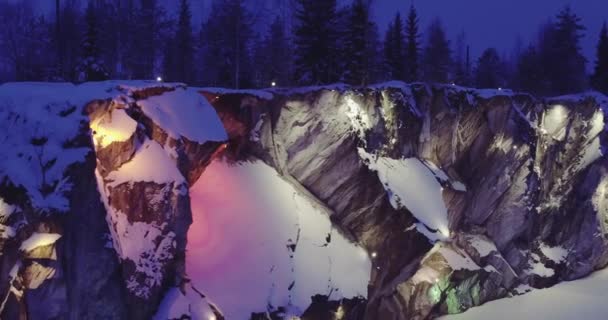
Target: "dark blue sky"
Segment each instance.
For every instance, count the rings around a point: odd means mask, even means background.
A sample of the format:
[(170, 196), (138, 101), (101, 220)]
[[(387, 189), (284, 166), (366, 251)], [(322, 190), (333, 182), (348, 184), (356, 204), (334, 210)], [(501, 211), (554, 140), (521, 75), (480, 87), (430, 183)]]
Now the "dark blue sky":
[[(608, 16), (608, 0), (462, 0), (419, 0), (415, 3), (421, 18), (421, 25), (426, 26), (433, 17), (437, 16), (442, 19), (452, 40), (460, 32), (464, 30), (467, 35), (468, 41), (472, 43), (474, 52), (477, 54), (487, 47), (495, 47), (502, 51), (510, 51), (514, 44), (516, 39), (519, 35), (525, 44), (536, 38), (538, 26), (552, 17), (569, 3), (576, 13), (583, 18), (583, 22), (588, 28), (583, 43), (584, 54), (591, 60), (595, 61), (595, 48), (601, 25)], [(410, 1), (375, 0), (375, 15), (378, 23), (385, 25), (388, 17), (398, 10), (407, 11)]]
[[(503, 53), (510, 53), (517, 37), (521, 37), (525, 45), (536, 38), (538, 26), (552, 17), (567, 4), (571, 4), (576, 13), (583, 18), (584, 23), (588, 29), (582, 43), (584, 52), (589, 61), (590, 68), (595, 60), (595, 47), (602, 22), (608, 19), (608, 0), (429, 0), (419, 0), (415, 2), (421, 19), (422, 30), (424, 31), (430, 20), (437, 16), (443, 20), (451, 40), (462, 31), (466, 32), (468, 41), (472, 44), (473, 54), (476, 56), (487, 47), (495, 47)], [(400, 10), (406, 15), (411, 0), (372, 0), (374, 4), (374, 16), (382, 31), (393, 17), (396, 11)], [(203, 13), (208, 7), (211, 0), (192, 0), (192, 6), (195, 20), (198, 26)], [(276, 8), (278, 3), (291, 0), (256, 0), (256, 4), (266, 1), (268, 10)], [(21, 0), (36, 2), (42, 7), (51, 8), (54, 1), (44, 0)], [(161, 0), (166, 4), (177, 5), (178, 0)], [(341, 0), (343, 4), (350, 0)]]
[[(608, 19), (608, 0), (417, 0), (415, 4), (420, 15), (422, 31), (434, 17), (440, 17), (444, 24), (451, 39), (455, 39), (458, 33), (465, 31), (468, 40), (472, 45), (473, 54), (476, 56), (487, 47), (495, 47), (503, 53), (510, 54), (515, 43), (516, 37), (521, 37), (525, 45), (536, 39), (538, 27), (541, 23), (555, 16), (565, 5), (570, 4), (576, 13), (583, 18), (584, 23), (588, 29), (582, 44), (585, 56), (590, 60), (587, 66), (591, 67), (595, 60), (595, 48), (600, 29), (603, 21)], [(372, 0), (375, 19), (383, 31), (398, 9), (405, 15), (412, 0)], [(201, 12), (211, 0), (193, 0), (193, 7)], [(276, 7), (276, 3), (287, 0), (265, 0), (270, 3), (269, 7)], [(349, 0), (338, 0), (343, 3), (349, 3)], [(169, 3), (175, 0), (164, 0)]]

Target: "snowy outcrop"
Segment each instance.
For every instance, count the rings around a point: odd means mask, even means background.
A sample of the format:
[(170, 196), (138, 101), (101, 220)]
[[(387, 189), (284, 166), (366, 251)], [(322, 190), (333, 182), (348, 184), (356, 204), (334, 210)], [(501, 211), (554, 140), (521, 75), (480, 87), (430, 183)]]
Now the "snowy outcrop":
[[(1, 269), (2, 318), (45, 319), (49, 318), (94, 319), (149, 319), (159, 311), (158, 319), (162, 318), (161, 306), (171, 309), (170, 318), (179, 313), (179, 306), (184, 306), (183, 316), (207, 308), (220, 318), (221, 312), (195, 294), (185, 274), (184, 265), (186, 234), (191, 221), (189, 182), (196, 180), (227, 136), (214, 110), (203, 97), (182, 85), (151, 82), (103, 82), (78, 85), (66, 84), (7, 84), (0, 86), (0, 118), (2, 134), (0, 177)], [(180, 291), (188, 302), (169, 302)]]

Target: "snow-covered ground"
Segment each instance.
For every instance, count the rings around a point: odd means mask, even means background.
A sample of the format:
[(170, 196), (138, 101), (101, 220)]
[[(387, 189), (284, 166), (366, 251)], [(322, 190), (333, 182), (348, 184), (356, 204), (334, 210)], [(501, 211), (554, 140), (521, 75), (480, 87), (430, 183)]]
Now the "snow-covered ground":
[(191, 189), (191, 199), (194, 221), (188, 232), (187, 263), (187, 273), (193, 279), (193, 284), (221, 309), (227, 319), (247, 319), (252, 312), (261, 312), (280, 306), (288, 306), (296, 316), (310, 304), (310, 297), (316, 294), (330, 294), (331, 300), (343, 297), (366, 296), (371, 266), (370, 258), (363, 249), (350, 242), (333, 228), (324, 208), (312, 201), (285, 180), (272, 168), (260, 161), (235, 164), (229, 164), (221, 160), (215, 160)]
[(523, 295), (490, 302), (479, 307), (473, 308), (462, 314), (442, 317), (441, 320), (510, 320), (514, 319), (523, 320), (549, 319), (554, 320), (593, 319), (606, 319), (608, 312), (608, 268), (597, 272), (586, 278), (570, 282), (564, 282), (547, 289), (535, 290)]

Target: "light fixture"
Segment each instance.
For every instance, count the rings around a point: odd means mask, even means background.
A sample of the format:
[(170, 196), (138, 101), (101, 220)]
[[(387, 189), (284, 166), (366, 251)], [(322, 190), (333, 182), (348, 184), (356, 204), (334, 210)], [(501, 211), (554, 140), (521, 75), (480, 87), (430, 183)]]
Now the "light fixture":
[(156, 79), (157, 82), (162, 82), (163, 80), (161, 76), (158, 76)]
[(377, 257), (377, 253), (376, 252), (372, 252), (371, 255), (372, 258), (376, 258)]
[(274, 82), (271, 82), (271, 86), (274, 87), (276, 86), (276, 82), (272, 81)]

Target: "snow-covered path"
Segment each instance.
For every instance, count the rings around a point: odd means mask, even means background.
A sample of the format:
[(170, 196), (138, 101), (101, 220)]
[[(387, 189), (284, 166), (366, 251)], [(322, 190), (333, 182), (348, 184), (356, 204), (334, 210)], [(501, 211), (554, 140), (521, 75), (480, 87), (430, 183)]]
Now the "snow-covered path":
[(191, 189), (191, 201), (194, 221), (188, 232), (187, 263), (187, 273), (193, 280), (194, 285), (222, 310), (227, 319), (248, 319), (251, 312), (264, 312), (269, 306), (274, 307), (291, 305), (294, 313), (302, 312), (310, 303), (310, 297), (315, 294), (331, 294), (331, 298), (366, 296), (371, 266), (367, 252), (347, 240), (333, 228), (325, 212), (279, 176), (275, 170), (260, 161), (232, 165), (220, 160), (215, 160)]
[(535, 290), (524, 295), (494, 301), (468, 311), (462, 314), (442, 317), (441, 320), (510, 320), (514, 319), (523, 320), (536, 320), (540, 319), (563, 320), (583, 319), (596, 320), (608, 318), (608, 269), (597, 272), (586, 278), (575, 281), (561, 283), (551, 288), (539, 290)]

